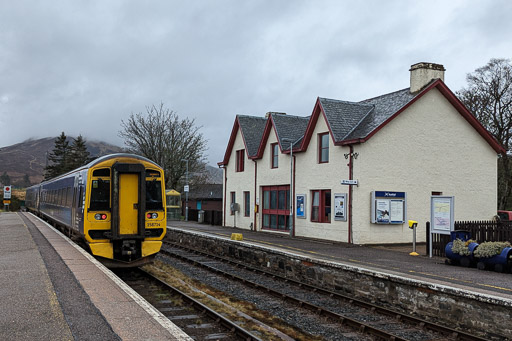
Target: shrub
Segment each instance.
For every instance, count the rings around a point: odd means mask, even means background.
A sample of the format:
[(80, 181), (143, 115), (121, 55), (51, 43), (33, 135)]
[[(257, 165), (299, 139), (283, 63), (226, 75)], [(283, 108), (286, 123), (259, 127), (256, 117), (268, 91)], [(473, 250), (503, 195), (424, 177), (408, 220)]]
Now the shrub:
[(479, 258), (486, 258), (501, 254), (501, 253), (505, 247), (509, 247), (511, 246), (510, 242), (484, 242), (480, 244), (474, 252), (474, 256), (475, 256)]
[(460, 240), (462, 239), (456, 239), (453, 241), (452, 248), (452, 252), (456, 254), (458, 254), (462, 256), (468, 256), (472, 254), (469, 250), (468, 245), (476, 241), (470, 239), (466, 241)]

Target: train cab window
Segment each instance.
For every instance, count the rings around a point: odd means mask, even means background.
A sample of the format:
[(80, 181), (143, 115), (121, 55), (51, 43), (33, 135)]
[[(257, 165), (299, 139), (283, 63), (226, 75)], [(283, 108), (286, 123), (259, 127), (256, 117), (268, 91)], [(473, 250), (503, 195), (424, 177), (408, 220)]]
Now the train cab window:
[(146, 170), (146, 210), (163, 210), (162, 189), (162, 183), (161, 179), (156, 179), (161, 176), (160, 172), (153, 170)]
[(109, 205), (110, 198), (110, 180), (104, 180), (100, 178), (98, 179), (93, 179), (91, 187), (91, 196), (89, 210), (110, 210), (110, 203)]
[(95, 177), (110, 177), (110, 169), (108, 168), (100, 168), (102, 169), (98, 169), (94, 170), (92, 176)]

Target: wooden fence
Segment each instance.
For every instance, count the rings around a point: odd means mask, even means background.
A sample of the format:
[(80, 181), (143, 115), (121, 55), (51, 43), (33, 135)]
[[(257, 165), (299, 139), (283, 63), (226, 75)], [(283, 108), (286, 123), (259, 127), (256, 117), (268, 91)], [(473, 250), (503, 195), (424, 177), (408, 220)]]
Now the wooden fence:
[[(204, 212), (203, 223), (206, 224), (222, 226), (222, 211), (206, 210)], [(188, 216), (188, 220), (191, 221), (196, 221), (197, 223), (199, 216), (199, 210), (195, 209), (191, 209), (189, 208)]]
[[(479, 243), (490, 241), (508, 241), (512, 242), (512, 222), (480, 221), (458, 221), (454, 223), (454, 230), (456, 231), (461, 230), (469, 232), (471, 239), (475, 240)], [(451, 235), (436, 234), (432, 234), (432, 252), (433, 256), (445, 257), (445, 248), (447, 243), (451, 241)], [(430, 224), (427, 222), (427, 246), (430, 236)]]

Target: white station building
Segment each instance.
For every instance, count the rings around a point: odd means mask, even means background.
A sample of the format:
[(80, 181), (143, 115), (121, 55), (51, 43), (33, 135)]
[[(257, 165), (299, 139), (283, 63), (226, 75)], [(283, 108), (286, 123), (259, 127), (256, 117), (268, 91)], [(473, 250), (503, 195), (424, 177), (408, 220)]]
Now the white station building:
[(224, 173), (223, 189), (224, 225), (246, 229), (359, 244), (407, 243), (412, 241), (412, 233), (408, 226), (409, 218), (418, 222), (417, 241), (424, 241), (426, 222), (430, 220), (431, 200), (432, 195), (454, 196), (454, 220), (479, 220), (490, 219), (496, 214), (497, 200), (497, 157), (506, 151), (464, 106), (444, 83), (444, 67), (438, 64), (419, 63), (411, 66), (409, 88), (357, 102), (318, 98), (310, 117), (291, 116), (283, 113), (269, 112), (263, 117), (237, 115), (223, 160), (219, 164)]

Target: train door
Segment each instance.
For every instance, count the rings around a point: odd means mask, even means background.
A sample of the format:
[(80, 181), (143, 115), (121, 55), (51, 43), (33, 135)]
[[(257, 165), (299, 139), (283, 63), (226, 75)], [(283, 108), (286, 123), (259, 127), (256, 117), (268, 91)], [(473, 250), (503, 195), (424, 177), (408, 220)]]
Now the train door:
[(139, 190), (140, 174), (136, 173), (121, 173), (119, 176), (119, 235), (134, 235), (138, 233), (139, 201)]
[(145, 183), (144, 179), (145, 169), (142, 164), (115, 163), (112, 167), (112, 230), (113, 239), (119, 240), (128, 238), (141, 239), (144, 237), (145, 229), (145, 218), (144, 214), (145, 210)]

